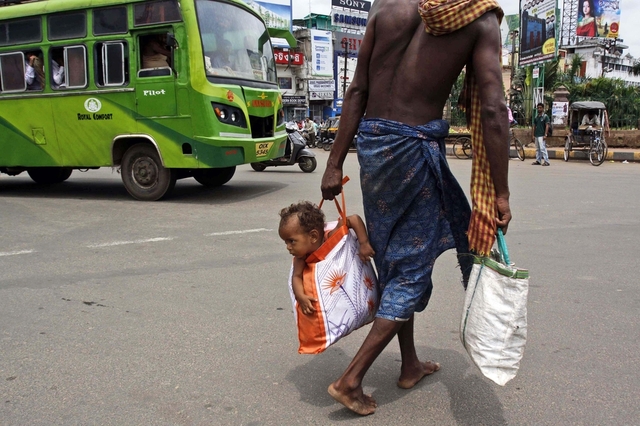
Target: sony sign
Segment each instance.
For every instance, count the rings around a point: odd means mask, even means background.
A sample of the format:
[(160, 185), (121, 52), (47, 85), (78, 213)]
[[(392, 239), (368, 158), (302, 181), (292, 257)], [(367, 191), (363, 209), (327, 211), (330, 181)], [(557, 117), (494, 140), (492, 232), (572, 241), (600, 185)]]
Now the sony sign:
[(363, 1), (357, 0), (332, 0), (332, 6), (346, 8), (360, 11), (369, 12), (371, 6), (371, 2), (362, 0)]

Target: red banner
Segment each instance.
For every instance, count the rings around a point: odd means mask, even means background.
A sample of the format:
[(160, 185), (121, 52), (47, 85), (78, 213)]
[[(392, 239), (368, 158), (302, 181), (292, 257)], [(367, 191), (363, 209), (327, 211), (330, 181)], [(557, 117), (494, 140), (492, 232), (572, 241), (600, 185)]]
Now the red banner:
[(284, 64), (299, 65), (303, 65), (304, 58), (303, 54), (299, 52), (289, 51), (285, 51), (281, 49), (275, 48), (274, 49), (275, 62), (278, 64)]

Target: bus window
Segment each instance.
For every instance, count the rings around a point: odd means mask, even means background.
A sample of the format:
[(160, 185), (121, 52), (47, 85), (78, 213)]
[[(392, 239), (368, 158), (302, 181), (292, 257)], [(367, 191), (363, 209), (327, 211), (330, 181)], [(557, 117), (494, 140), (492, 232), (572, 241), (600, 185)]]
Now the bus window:
[(204, 54), (205, 70), (206, 75), (239, 78), (265, 81), (276, 83), (275, 63), (270, 39), (261, 20), (250, 12), (230, 3), (196, 0), (196, 8)]
[(53, 89), (67, 88), (65, 68), (64, 52), (64, 48), (54, 48), (50, 50), (50, 63), (49, 67), (50, 71), (50, 84)]
[(41, 42), (42, 41), (41, 26), (41, 19), (38, 17), (0, 23), (0, 46), (15, 45), (15, 44)]
[(93, 11), (93, 35), (122, 34), (126, 33), (128, 29), (127, 10), (126, 6), (118, 7), (97, 9)]
[(144, 35), (139, 38), (139, 46), (141, 65), (141, 69), (158, 68), (170, 68), (171, 57), (172, 53), (166, 45), (166, 34), (152, 34), (150, 35)]
[(65, 63), (67, 64), (68, 82), (68, 88), (81, 88), (86, 87), (87, 83), (86, 56), (86, 50), (84, 46), (74, 46), (65, 48)]
[(86, 14), (83, 12), (76, 12), (72, 13), (68, 13), (52, 15), (48, 17), (48, 40), (59, 40), (75, 38), (81, 38), (86, 37), (87, 33), (86, 28)]
[(134, 7), (134, 26), (140, 26), (165, 22), (176, 22), (181, 20), (179, 9), (176, 0), (158, 0), (160, 1), (155, 1), (137, 4)]
[(95, 55), (97, 64), (96, 77), (96, 84), (100, 86), (122, 86), (128, 84), (128, 53), (126, 47), (126, 43), (121, 41), (112, 42), (96, 43), (95, 47), (96, 51)]
[(19, 52), (10, 53), (0, 55), (0, 72), (2, 76), (2, 92), (15, 92), (27, 90), (42, 90), (44, 83), (44, 68), (42, 58), (42, 53), (39, 51)]

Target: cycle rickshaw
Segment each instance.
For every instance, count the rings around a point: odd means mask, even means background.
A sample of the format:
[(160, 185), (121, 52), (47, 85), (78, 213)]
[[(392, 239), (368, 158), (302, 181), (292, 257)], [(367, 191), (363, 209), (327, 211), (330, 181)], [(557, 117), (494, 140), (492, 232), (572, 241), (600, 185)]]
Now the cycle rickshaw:
[(564, 161), (568, 161), (570, 157), (570, 152), (574, 150), (586, 152), (592, 165), (597, 166), (603, 163), (606, 158), (608, 150), (603, 130), (608, 124), (608, 119), (604, 103), (597, 101), (580, 101), (570, 104), (569, 111), (568, 122), (570, 127), (570, 131), (566, 138), (564, 152)]

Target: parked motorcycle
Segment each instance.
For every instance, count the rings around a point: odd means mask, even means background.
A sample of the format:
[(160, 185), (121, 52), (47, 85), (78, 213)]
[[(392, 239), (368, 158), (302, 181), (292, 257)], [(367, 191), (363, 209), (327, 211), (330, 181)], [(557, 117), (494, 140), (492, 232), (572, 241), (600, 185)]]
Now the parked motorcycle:
[(287, 124), (287, 145), (285, 149), (285, 156), (261, 162), (251, 163), (251, 167), (256, 171), (264, 171), (269, 166), (288, 166), (298, 164), (300, 168), (303, 172), (310, 173), (314, 171), (317, 166), (317, 162), (315, 154), (308, 149), (305, 140), (296, 127)]

